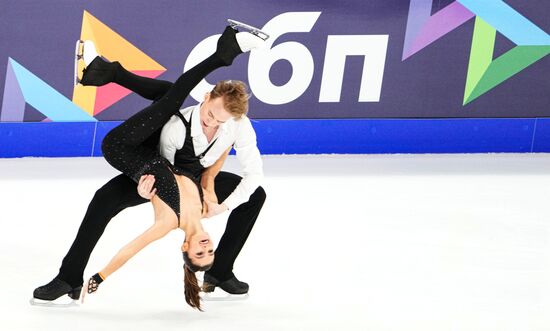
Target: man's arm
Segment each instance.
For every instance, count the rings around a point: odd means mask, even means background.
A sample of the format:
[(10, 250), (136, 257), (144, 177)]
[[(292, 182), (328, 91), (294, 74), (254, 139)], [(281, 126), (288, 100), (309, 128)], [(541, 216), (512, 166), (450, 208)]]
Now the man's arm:
[(257, 145), (255, 132), (249, 119), (246, 116), (238, 121), (239, 125), (234, 146), (237, 159), (242, 167), (242, 179), (235, 189), (223, 202), (230, 210), (234, 209), (243, 203), (248, 201), (250, 197), (260, 185), (263, 179), (263, 165), (260, 153)]
[(201, 185), (203, 189), (203, 194), (205, 206), (205, 213), (204, 217), (209, 218), (228, 210), (227, 206), (223, 204), (218, 204), (218, 200), (216, 195), (214, 186), (215, 178), (220, 171), (232, 147), (229, 147), (220, 157), (216, 162), (205, 170), (202, 175), (201, 180)]
[(165, 158), (172, 164), (174, 164), (175, 156), (177, 150), (182, 148), (185, 141), (186, 129), (181, 120), (176, 116), (172, 116), (168, 122), (162, 127), (159, 143), (159, 151), (161, 155)]
[(221, 169), (232, 147), (229, 147), (220, 157), (214, 164), (210, 166), (203, 172), (201, 180), (201, 185), (204, 192), (205, 198), (212, 202), (218, 202), (217, 196), (215, 195), (214, 184), (215, 177), (217, 176)]

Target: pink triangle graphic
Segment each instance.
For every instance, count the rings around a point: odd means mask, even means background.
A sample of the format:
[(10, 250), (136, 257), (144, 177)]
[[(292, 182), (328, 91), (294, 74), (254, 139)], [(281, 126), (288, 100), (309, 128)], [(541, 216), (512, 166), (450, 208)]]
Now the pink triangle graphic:
[[(94, 108), (94, 116), (98, 114), (131, 93), (131, 91), (125, 88), (113, 83), (108, 84), (97, 88), (96, 92), (96, 96)], [(166, 70), (137, 70), (131, 72), (137, 75), (146, 77), (151, 78), (155, 78), (162, 74)]]

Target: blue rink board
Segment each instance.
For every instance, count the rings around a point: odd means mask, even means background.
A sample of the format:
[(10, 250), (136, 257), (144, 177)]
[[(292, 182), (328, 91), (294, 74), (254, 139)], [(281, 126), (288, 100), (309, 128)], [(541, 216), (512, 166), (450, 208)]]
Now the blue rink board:
[[(519, 153), (530, 152), (550, 152), (550, 118), (527, 118), (525, 119), (348, 119), (316, 120), (254, 120), (253, 124), (257, 134), (259, 148), (263, 154), (371, 154), (396, 153), (472, 153), (505, 152)], [(65, 122), (27, 123), (0, 123), (0, 157), (5, 158), (33, 156), (49, 157), (101, 156), (101, 142), (106, 133), (121, 122)]]

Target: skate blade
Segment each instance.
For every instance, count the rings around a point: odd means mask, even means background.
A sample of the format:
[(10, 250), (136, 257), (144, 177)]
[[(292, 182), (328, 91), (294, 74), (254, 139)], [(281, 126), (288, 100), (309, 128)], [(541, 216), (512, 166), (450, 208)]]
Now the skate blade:
[(83, 59), (83, 53), (84, 41), (82, 40), (77, 40), (75, 48), (74, 69), (74, 86), (75, 86), (80, 83), (81, 79), (78, 76), (79, 70), (78, 66), (79, 60)]
[(217, 293), (213, 292), (202, 293), (201, 298), (205, 301), (242, 301), (248, 299), (249, 295), (248, 293), (242, 294), (237, 295), (228, 293), (224, 291), (222, 291)]
[(229, 19), (227, 19), (227, 21), (231, 27), (235, 29), (239, 28), (243, 29), (265, 41), (270, 37), (269, 34), (268, 34), (260, 29), (255, 27), (235, 20)]
[[(45, 307), (52, 308), (64, 308), (79, 307), (78, 303), (77, 305), (77, 300), (74, 300), (66, 298), (59, 299), (52, 301), (43, 300), (35, 298), (30, 298), (29, 303), (33, 306)], [(69, 301), (66, 300), (71, 300)]]

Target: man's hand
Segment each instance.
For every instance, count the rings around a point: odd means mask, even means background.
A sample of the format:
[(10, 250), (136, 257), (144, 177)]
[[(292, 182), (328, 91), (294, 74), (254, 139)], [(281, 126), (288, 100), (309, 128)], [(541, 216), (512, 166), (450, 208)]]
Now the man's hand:
[(213, 190), (210, 190), (203, 187), (202, 192), (203, 190), (203, 199), (206, 201), (212, 202), (217, 204), (218, 202), (217, 196)]
[(212, 202), (207, 200), (203, 200), (207, 206), (207, 211), (205, 215), (204, 216), (205, 218), (209, 218), (225, 212), (229, 208), (224, 204), (219, 204), (216, 202)]
[(155, 179), (153, 175), (144, 175), (140, 177), (140, 178), (137, 189), (139, 195), (145, 199), (146, 199), (150, 200), (156, 193), (156, 188), (153, 188), (155, 181)]

